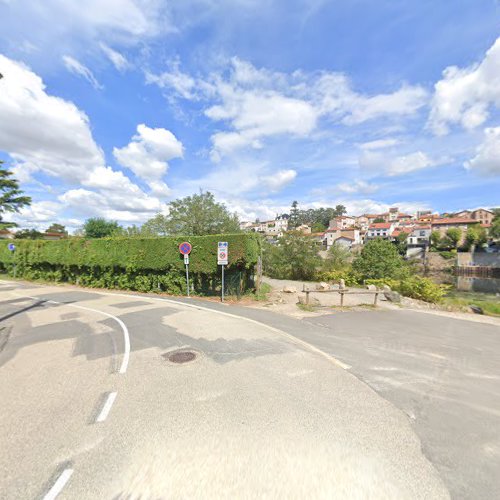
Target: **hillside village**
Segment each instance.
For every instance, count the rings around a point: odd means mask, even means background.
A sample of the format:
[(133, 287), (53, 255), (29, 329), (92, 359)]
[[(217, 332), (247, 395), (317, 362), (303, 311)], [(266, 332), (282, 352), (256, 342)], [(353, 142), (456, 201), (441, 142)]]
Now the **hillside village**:
[(304, 224), (292, 227), (289, 214), (281, 214), (273, 220), (258, 222), (243, 222), (239, 225), (242, 230), (256, 232), (264, 235), (270, 242), (275, 241), (287, 231), (294, 230), (317, 241), (323, 250), (328, 250), (335, 244), (351, 249), (358, 248), (371, 239), (380, 238), (393, 241), (405, 241), (407, 245), (407, 257), (417, 257), (425, 252), (431, 245), (431, 234), (437, 232), (443, 239), (451, 228), (457, 229), (462, 233), (457, 245), (463, 244), (468, 230), (472, 227), (482, 227), (487, 233), (495, 215), (493, 211), (485, 208), (466, 210), (456, 213), (437, 214), (428, 210), (410, 214), (400, 212), (399, 207), (392, 207), (386, 213), (374, 214), (365, 214), (358, 216), (344, 215), (333, 218), (325, 231), (313, 232), (311, 225)]

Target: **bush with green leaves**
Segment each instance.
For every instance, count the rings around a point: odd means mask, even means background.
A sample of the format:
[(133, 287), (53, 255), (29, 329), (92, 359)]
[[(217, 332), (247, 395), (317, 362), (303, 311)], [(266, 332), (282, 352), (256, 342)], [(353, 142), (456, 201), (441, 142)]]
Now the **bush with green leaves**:
[(366, 283), (375, 285), (381, 289), (385, 284), (404, 296), (432, 303), (437, 303), (441, 302), (448, 291), (450, 287), (447, 285), (443, 285), (437, 284), (428, 278), (413, 275), (400, 279), (374, 279), (366, 280)]
[(347, 286), (353, 286), (351, 287), (359, 286), (362, 281), (360, 275), (353, 271), (353, 270), (349, 265), (347, 267), (340, 269), (328, 271), (324, 271), (318, 274), (318, 279), (330, 283), (338, 283), (342, 278)]
[(16, 252), (9, 252), (6, 242), (0, 242), (0, 266), (12, 275), (15, 265), (17, 277), (50, 281), (75, 283), (83, 286), (148, 291), (164, 291), (170, 293), (183, 293), (185, 286), (185, 269), (183, 257), (179, 253), (178, 245), (185, 240), (190, 242), (193, 248), (190, 258), (191, 280), (196, 292), (202, 294), (214, 294), (220, 287), (220, 268), (217, 264), (217, 241), (227, 241), (229, 245), (229, 264), (227, 268), (227, 286), (238, 294), (250, 287), (255, 265), (260, 254), (260, 236), (251, 234), (232, 234), (195, 237), (139, 238), (113, 238), (93, 239), (75, 238), (57, 241), (31, 240), (19, 240), (16, 244)]
[(307, 280), (314, 280), (321, 265), (322, 261), (318, 254), (318, 246), (311, 238), (294, 232), (286, 234), (278, 240), (277, 245), (265, 244), (263, 254), (263, 270), (266, 275), (273, 278), (282, 279)]
[(352, 266), (354, 272), (360, 275), (361, 279), (371, 279), (390, 278), (397, 279), (409, 274), (409, 270), (408, 266), (399, 253), (395, 245), (386, 240), (380, 239), (373, 239), (364, 246), (361, 252), (354, 260)]

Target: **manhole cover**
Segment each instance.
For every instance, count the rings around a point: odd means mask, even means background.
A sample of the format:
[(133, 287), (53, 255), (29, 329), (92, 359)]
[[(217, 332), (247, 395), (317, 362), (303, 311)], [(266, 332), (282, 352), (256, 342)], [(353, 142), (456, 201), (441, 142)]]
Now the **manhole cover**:
[(196, 354), (191, 351), (178, 351), (176, 352), (163, 354), (162, 356), (167, 360), (173, 363), (179, 363), (177, 364), (186, 363), (192, 361), (196, 358)]

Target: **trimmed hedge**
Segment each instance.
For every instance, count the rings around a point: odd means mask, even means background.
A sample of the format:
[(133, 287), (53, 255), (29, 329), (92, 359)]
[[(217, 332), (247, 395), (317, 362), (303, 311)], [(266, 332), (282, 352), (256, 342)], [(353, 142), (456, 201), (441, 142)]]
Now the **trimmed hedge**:
[(30, 279), (44, 279), (49, 281), (70, 282), (92, 287), (119, 288), (144, 291), (166, 291), (170, 293), (183, 293), (185, 268), (183, 259), (177, 247), (184, 241), (190, 242), (193, 248), (190, 257), (190, 275), (196, 292), (208, 294), (216, 292), (221, 267), (217, 265), (217, 241), (227, 241), (229, 245), (229, 264), (226, 269), (229, 287), (237, 282), (235, 291), (239, 293), (249, 287), (254, 268), (260, 254), (261, 241), (258, 235), (250, 234), (232, 234), (191, 237), (133, 238), (113, 238), (95, 239), (73, 238), (57, 241), (29, 240), (15, 240), (16, 250), (13, 254), (8, 249), (9, 240), (0, 242), (0, 266), (11, 275), (16, 264), (16, 276)]

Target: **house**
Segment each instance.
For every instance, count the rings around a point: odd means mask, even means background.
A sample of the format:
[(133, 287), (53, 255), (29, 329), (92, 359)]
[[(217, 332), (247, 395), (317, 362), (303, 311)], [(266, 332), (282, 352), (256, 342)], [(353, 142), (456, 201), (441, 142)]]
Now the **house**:
[(432, 231), (438, 231), (442, 237), (446, 235), (447, 230), (451, 228), (456, 228), (461, 230), (464, 235), (469, 227), (476, 224), (479, 224), (479, 220), (475, 220), (471, 218), (451, 217), (449, 218), (438, 218), (432, 219), (431, 223), (431, 227)]
[(351, 216), (338, 216), (340, 217), (336, 217), (330, 221), (329, 225), (329, 229), (345, 229), (354, 227), (356, 224), (356, 218)]
[(367, 230), (370, 224), (370, 222), (367, 216), (361, 215), (363, 216), (356, 217), (356, 221), (355, 226), (362, 230)]
[(352, 238), (348, 236), (342, 236), (338, 238), (334, 241), (335, 246), (336, 245), (340, 245), (340, 246), (350, 250), (355, 241), (354, 238)]
[(67, 237), (67, 235), (66, 233), (56, 232), (49, 232), (47, 231), (42, 234), (44, 240), (59, 240), (63, 239)]
[(288, 225), (289, 217), (291, 217), (287, 214), (282, 214), (278, 216), (277, 216), (275, 220), (275, 226), (277, 231), (283, 232), (288, 230)]
[(395, 224), (390, 222), (386, 222), (382, 223), (374, 223), (370, 225), (366, 234), (366, 240), (377, 238), (389, 239), (391, 236), (395, 228)]
[(245, 222), (240, 222), (239, 226), (240, 230), (246, 231), (251, 230), (254, 225), (252, 222), (248, 222), (244, 221)]
[(418, 257), (423, 258), (426, 252), (430, 245), (430, 238), (432, 230), (431, 225), (421, 225), (415, 227), (409, 235), (407, 239), (407, 249), (406, 256), (409, 257), (414, 258)]
[(481, 208), (475, 210), (471, 212), (470, 217), (475, 220), (479, 221), (479, 223), (483, 225), (483, 224), (487, 226), (484, 227), (489, 227), (492, 223), (493, 220), (495, 216), (494, 212), (491, 211), (486, 209)]
[(0, 239), (14, 239), (15, 234), (11, 232), (7, 229), (0, 229)]
[(298, 226), (295, 230), (302, 233), (306, 235), (310, 235), (312, 233), (312, 229), (311, 226), (305, 224), (301, 224), (303, 225)]
[(344, 230), (338, 229), (329, 230), (325, 231), (323, 239), (323, 244), (328, 250), (334, 244), (341, 238), (348, 239), (352, 241), (349, 248), (353, 245), (357, 245), (362, 244), (362, 239), (360, 230), (356, 229), (348, 229)]

